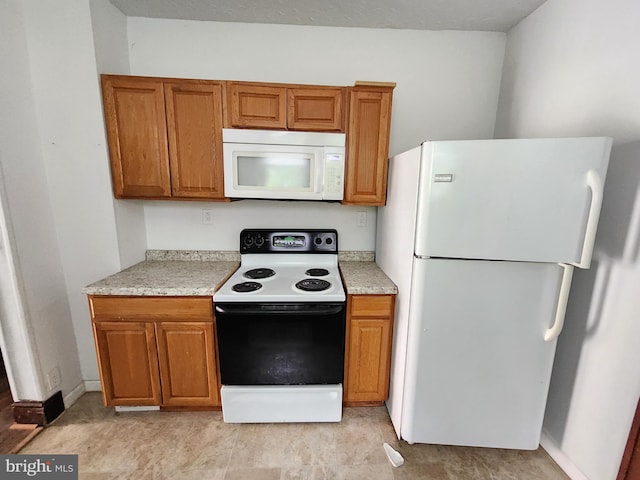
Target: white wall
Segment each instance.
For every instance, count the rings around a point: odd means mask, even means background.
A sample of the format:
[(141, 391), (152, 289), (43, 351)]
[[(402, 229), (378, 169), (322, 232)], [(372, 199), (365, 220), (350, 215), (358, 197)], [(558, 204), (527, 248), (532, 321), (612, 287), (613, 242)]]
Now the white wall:
[[(97, 66), (97, 73), (121, 74), (126, 75), (130, 73), (129, 64), (129, 49), (127, 33), (127, 18), (107, 0), (90, 0), (90, 4), (95, 52), (95, 58)], [(127, 201), (113, 199), (120, 261), (120, 267), (125, 268), (142, 260), (147, 247), (143, 203)], [(100, 114), (103, 115), (102, 102)], [(110, 181), (110, 174), (105, 181)]]
[[(101, 104), (89, 0), (53, 1), (29, 0), (23, 2), (29, 62), (38, 129), (40, 138), (39, 147), (47, 180), (47, 187), (65, 283), (59, 286), (66, 289), (75, 336), (69, 332), (57, 350), (72, 352), (77, 342), (83, 379), (98, 379), (97, 365), (86, 296), (80, 292), (83, 286), (120, 269), (118, 243)], [(51, 322), (49, 329), (56, 329), (57, 325)]]
[[(230, 203), (201, 203), (194, 205), (190, 202), (147, 202), (145, 206), (145, 216), (147, 224), (148, 249), (218, 250), (235, 251), (239, 250), (239, 234), (242, 228), (337, 228), (340, 251), (375, 251), (376, 207), (349, 206), (322, 202), (292, 202), (249, 200), (243, 200)], [(214, 224), (202, 225), (202, 208), (212, 209)], [(367, 226), (357, 226), (356, 218), (357, 212), (367, 212)]]
[(637, 93), (637, 86), (640, 81), (640, 66), (637, 61), (636, 48), (639, 40), (640, 4), (632, 0), (613, 0), (606, 2), (595, 0), (549, 0), (509, 32), (496, 127), (496, 135), (509, 137), (526, 136), (613, 135), (618, 144), (636, 140), (640, 129), (640, 97)]
[[(80, 385), (82, 380), (62, 265), (62, 258), (51, 193), (49, 189), (46, 162), (38, 120), (39, 106), (36, 101), (35, 86), (31, 79), (33, 65), (32, 44), (29, 39), (30, 19), (24, 9), (27, 3), (14, 0), (1, 0), (0, 5), (0, 29), (3, 33), (0, 45), (0, 61), (4, 66), (0, 81), (0, 160), (4, 174), (4, 187), (5, 212), (8, 217), (16, 270), (17, 291), (22, 297), (16, 299), (13, 308), (4, 312), (9, 315), (1, 320), (15, 389), (15, 400), (44, 400), (61, 387), (65, 396)], [(52, 389), (46, 388), (45, 375), (56, 366), (60, 369), (62, 384)], [(9, 300), (9, 291), (5, 283), (2, 293), (3, 302)], [(51, 148), (57, 148), (56, 139), (48, 138)]]
[[(390, 146), (391, 154), (408, 149), (427, 139), (492, 138), (504, 49), (505, 34), (482, 32), (425, 31), (286, 26), (130, 18), (128, 22), (131, 73), (138, 75), (337, 85), (352, 85), (357, 80), (388, 81), (398, 83), (394, 92)], [(242, 227), (267, 225), (316, 226), (326, 221), (341, 233), (341, 249), (373, 250), (375, 239), (375, 210), (314, 203), (244, 202), (234, 204), (205, 204), (214, 210), (214, 226), (201, 226), (201, 203), (145, 202), (145, 211), (148, 248), (191, 248), (228, 249), (237, 244), (237, 233)], [(371, 220), (368, 227), (363, 229), (355, 226), (355, 211), (366, 210)]]
[(640, 394), (640, 351), (637, 347), (640, 329), (636, 314), (640, 309), (637, 292), (640, 276), (640, 267), (637, 256), (638, 247), (640, 167), (640, 144), (620, 146), (627, 142), (640, 140), (640, 64), (635, 60), (640, 39), (640, 3), (624, 0), (549, 0), (508, 33), (504, 69), (495, 135), (505, 137), (608, 135), (615, 139), (593, 265), (591, 271), (575, 273), (564, 331), (559, 340), (544, 426), (545, 435), (559, 448), (559, 461), (576, 470), (573, 477), (594, 480), (611, 480), (616, 477), (634, 410)]

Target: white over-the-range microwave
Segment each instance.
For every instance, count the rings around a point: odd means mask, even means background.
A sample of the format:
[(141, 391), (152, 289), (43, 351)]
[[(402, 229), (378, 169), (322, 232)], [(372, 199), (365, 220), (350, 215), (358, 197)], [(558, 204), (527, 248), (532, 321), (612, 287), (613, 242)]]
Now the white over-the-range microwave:
[(223, 129), (224, 187), (225, 196), (231, 198), (314, 200), (334, 201), (343, 199), (345, 163), (345, 133), (306, 132), (236, 129)]

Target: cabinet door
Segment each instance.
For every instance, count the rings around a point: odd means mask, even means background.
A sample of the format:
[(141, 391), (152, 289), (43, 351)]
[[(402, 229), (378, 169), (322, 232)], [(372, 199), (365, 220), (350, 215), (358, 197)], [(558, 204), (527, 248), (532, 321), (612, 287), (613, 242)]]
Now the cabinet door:
[(266, 84), (247, 84), (239, 82), (228, 82), (227, 87), (227, 109), (228, 115), (227, 126), (235, 128), (254, 128), (277, 129), (286, 129), (286, 88), (282, 86), (270, 86)]
[(352, 319), (349, 347), (349, 374), (347, 380), (347, 401), (382, 401), (387, 398), (389, 373), (388, 367), (385, 361), (389, 355), (390, 321), (386, 319)]
[(219, 392), (214, 350), (214, 342), (213, 323), (199, 322), (159, 322), (155, 325), (162, 386), (162, 404), (166, 406), (219, 406)]
[(344, 132), (345, 100), (345, 88), (333, 88), (313, 87), (305, 88), (287, 88), (287, 125), (290, 130), (315, 131)]
[(386, 197), (387, 169), (392, 97), (392, 87), (357, 87), (352, 88), (350, 95), (349, 120), (347, 135), (346, 181), (344, 199), (343, 203), (377, 206), (385, 205)]
[(145, 78), (104, 75), (102, 79), (103, 98), (110, 155), (114, 195), (118, 198), (156, 197), (169, 197), (171, 193), (170, 186), (163, 85), (162, 81)]
[(346, 380), (344, 401), (348, 403), (360, 403), (383, 402), (388, 396), (394, 301), (395, 297), (391, 295), (353, 295), (348, 297), (348, 317), (347, 354), (345, 380)]
[(189, 82), (171, 83), (167, 82), (164, 86), (165, 91), (166, 115), (170, 157), (172, 197), (224, 199), (222, 139), (222, 85), (218, 83)]
[(93, 327), (103, 392), (104, 403), (108, 406), (127, 405), (161, 405), (160, 389), (158, 365), (153, 324), (142, 322), (94, 322)]

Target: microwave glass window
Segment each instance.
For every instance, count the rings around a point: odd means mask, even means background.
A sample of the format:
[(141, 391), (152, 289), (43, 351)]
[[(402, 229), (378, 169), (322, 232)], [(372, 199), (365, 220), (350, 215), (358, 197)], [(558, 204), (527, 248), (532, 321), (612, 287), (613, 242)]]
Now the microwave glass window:
[(286, 154), (243, 154), (239, 153), (236, 158), (238, 187), (255, 187), (269, 189), (281, 189), (312, 190), (313, 156)]

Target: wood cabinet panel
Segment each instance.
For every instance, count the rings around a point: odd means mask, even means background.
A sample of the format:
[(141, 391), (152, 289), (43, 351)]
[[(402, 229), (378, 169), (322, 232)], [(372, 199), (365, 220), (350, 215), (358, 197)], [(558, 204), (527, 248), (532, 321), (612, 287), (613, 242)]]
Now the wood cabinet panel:
[(163, 85), (160, 80), (134, 78), (118, 76), (102, 76), (103, 99), (112, 171), (114, 195), (118, 198), (155, 197), (169, 197), (171, 193), (169, 185), (169, 163), (166, 139), (166, 130)]
[(96, 296), (90, 295), (89, 301), (105, 405), (157, 405), (169, 407), (220, 407), (218, 375), (213, 313), (212, 297), (134, 297)]
[(120, 405), (157, 405), (161, 402), (158, 364), (155, 344), (153, 324), (146, 323), (100, 322), (93, 325), (103, 389), (103, 397), (105, 405), (111, 406)]
[(352, 319), (349, 346), (349, 370), (347, 390), (349, 401), (382, 401), (388, 396), (389, 368), (386, 361), (390, 356), (390, 346), (389, 342), (391, 326), (391, 322), (387, 319)]
[(227, 94), (229, 98), (227, 102), (227, 126), (235, 128), (254, 128), (277, 129), (286, 129), (286, 88), (282, 86), (268, 86), (268, 84), (257, 84), (237, 82), (227, 82)]
[(377, 206), (385, 205), (388, 162), (388, 154), (392, 96), (393, 87), (361, 87), (355, 86), (350, 93), (349, 120), (347, 135), (347, 157), (345, 195), (343, 203)]
[(394, 301), (394, 295), (354, 295), (351, 299), (351, 315), (355, 317), (357, 316), (372, 317), (383, 317), (388, 318), (393, 307)]
[(344, 402), (351, 405), (381, 403), (388, 397), (394, 308), (395, 302), (395, 295), (349, 295), (347, 301), (348, 305), (346, 354), (345, 363), (345, 381)]
[(629, 433), (626, 445), (622, 458), (621, 463), (616, 480), (640, 480), (640, 400), (637, 405), (633, 421)]
[(344, 126), (346, 89), (338, 87), (334, 88), (328, 87), (300, 87), (287, 89), (287, 125), (290, 130), (337, 132), (341, 132), (345, 130)]
[(180, 319), (186, 321), (213, 321), (213, 303), (211, 297), (133, 297), (111, 296), (90, 296), (89, 301), (92, 318), (96, 320), (129, 320), (133, 321), (150, 320), (173, 320)]
[(224, 199), (222, 137), (223, 110), (222, 101), (222, 84), (213, 82), (203, 83), (191, 83), (187, 82), (173, 83), (164, 83), (171, 178), (171, 189), (173, 197)]
[(162, 395), (163, 405), (196, 406), (210, 406), (219, 405), (218, 394), (218, 384), (214, 354), (214, 332), (212, 323), (161, 322), (156, 324), (156, 336), (162, 388)]

